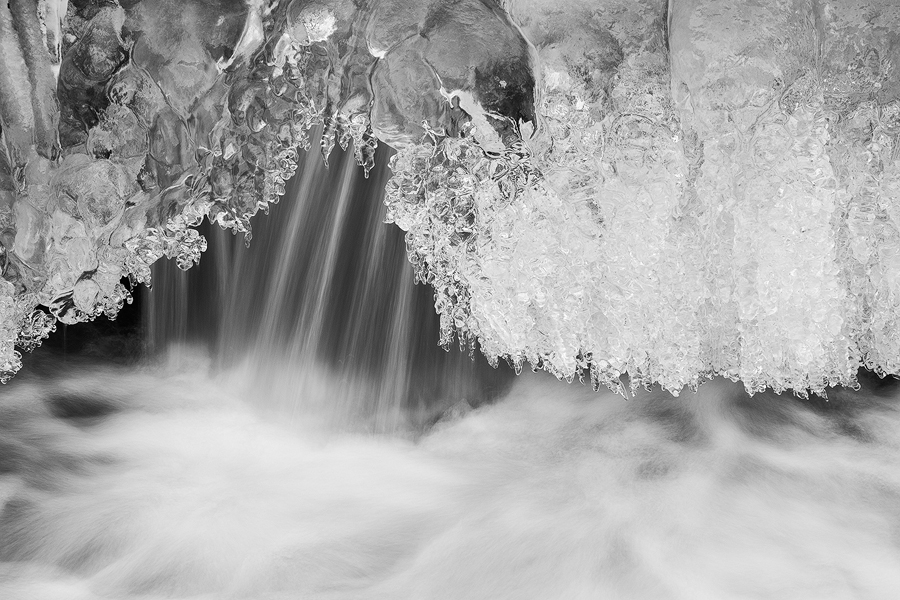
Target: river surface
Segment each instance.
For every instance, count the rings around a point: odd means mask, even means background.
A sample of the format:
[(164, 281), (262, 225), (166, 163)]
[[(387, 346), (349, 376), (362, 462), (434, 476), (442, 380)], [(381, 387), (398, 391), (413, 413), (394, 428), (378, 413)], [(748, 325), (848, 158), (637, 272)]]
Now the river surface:
[(896, 386), (869, 378), (863, 392), (834, 392), (828, 402), (770, 395), (747, 398), (736, 384), (716, 380), (677, 398), (653, 391), (628, 399), (527, 372), (504, 397), (471, 410), (461, 402), (429, 428), (380, 435), (314, 418), (317, 404), (291, 414), (266, 409), (238, 370), (224, 377), (198, 352), (183, 350), (173, 360), (150, 367), (54, 367), (55, 376), (22, 375), (0, 391), (0, 594), (4, 600), (185, 599), (473, 600), (632, 599), (900, 599), (900, 416)]

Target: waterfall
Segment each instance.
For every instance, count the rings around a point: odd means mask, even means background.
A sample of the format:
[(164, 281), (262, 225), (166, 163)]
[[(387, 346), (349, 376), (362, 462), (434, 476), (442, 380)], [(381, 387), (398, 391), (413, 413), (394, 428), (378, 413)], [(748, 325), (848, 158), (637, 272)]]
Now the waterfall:
[(479, 352), (472, 358), (455, 347), (446, 352), (437, 345), (439, 325), (431, 287), (414, 284), (401, 230), (384, 223), (383, 189), (390, 174), (387, 165), (391, 150), (383, 146), (377, 150), (375, 166), (367, 178), (351, 154), (335, 149), (327, 166), (317, 151), (306, 153), (281, 202), (271, 208), (269, 216), (255, 219), (252, 244), (247, 248), (241, 239), (215, 227), (203, 227), (210, 246), (199, 267), (183, 273), (170, 260), (156, 263), (144, 315), (149, 345), (158, 352), (176, 343), (207, 346), (218, 369), (251, 372), (253, 395), (265, 408), (295, 415), (311, 410), (328, 413), (329, 419), (342, 427), (352, 423), (379, 431), (391, 431), (412, 421), (414, 425), (426, 424), (449, 405), (463, 401), (474, 406), (504, 390), (512, 376), (509, 368), (491, 369)]
[(93, 361), (50, 362), (43, 374), (35, 361), (0, 392), (0, 597), (4, 600), (229, 600), (495, 600), (740, 598), (826, 600), (899, 598), (900, 409), (897, 382), (863, 374), (864, 390), (836, 389), (826, 398), (801, 399), (769, 392), (748, 396), (739, 384), (716, 380), (676, 398), (660, 390), (640, 391), (631, 399), (525, 372), (497, 402), (483, 402), (502, 389), (510, 371), (495, 371), (454, 348), (448, 354), (435, 345), (438, 327), (429, 287), (414, 285), (399, 231), (381, 224), (385, 152), (367, 181), (345, 154), (333, 154), (327, 170), (318, 155), (309, 154), (276, 213), (259, 220), (251, 248), (227, 234), (207, 229), (211, 251), (197, 270), (157, 269), (154, 291), (143, 299), (150, 342), (172, 361), (125, 366)]

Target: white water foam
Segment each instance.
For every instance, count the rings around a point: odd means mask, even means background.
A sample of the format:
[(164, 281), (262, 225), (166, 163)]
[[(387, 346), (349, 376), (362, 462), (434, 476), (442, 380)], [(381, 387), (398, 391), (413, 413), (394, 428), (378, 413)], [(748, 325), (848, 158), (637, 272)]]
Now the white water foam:
[(54, 381), (18, 381), (0, 392), (0, 595), (4, 600), (193, 599), (502, 600), (706, 598), (885, 599), (900, 597), (900, 414), (892, 398), (877, 394), (836, 394), (830, 403), (803, 403), (785, 396), (745, 397), (738, 386), (716, 381), (678, 399), (653, 392), (628, 400), (539, 376), (523, 376), (504, 400), (440, 422), (425, 436), (407, 438), (314, 431), (262, 416), (199, 366), (174, 373), (101, 369)]

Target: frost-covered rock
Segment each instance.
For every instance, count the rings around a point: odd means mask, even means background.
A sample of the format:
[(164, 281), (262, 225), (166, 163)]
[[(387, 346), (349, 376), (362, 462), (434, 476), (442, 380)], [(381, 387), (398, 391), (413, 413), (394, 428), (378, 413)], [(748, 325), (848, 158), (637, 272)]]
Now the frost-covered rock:
[(0, 239), (5, 286), (0, 290), (0, 371), (9, 376), (19, 363), (12, 346), (33, 347), (58, 319), (70, 323), (115, 313), (130, 297), (124, 281), (149, 283), (149, 264), (165, 255), (186, 269), (198, 260), (206, 242), (192, 227), (205, 217), (250, 238), (250, 217), (280, 196), (314, 125), (323, 126), (322, 151), (353, 145), (359, 163), (369, 169), (378, 139), (397, 148), (387, 195), (388, 217), (405, 230), (417, 277), (434, 287), (444, 342), (476, 343), (493, 362), (503, 357), (520, 368), (527, 361), (568, 379), (588, 372), (595, 383), (616, 387), (626, 371), (633, 385), (659, 383), (673, 392), (716, 374), (742, 379), (748, 387), (822, 391), (827, 385), (852, 384), (859, 364), (886, 373), (900, 373), (900, 158), (897, 150), (900, 133), (900, 10), (892, 0), (778, 0), (761, 4), (727, 0), (551, 0), (370, 0), (205, 3), (144, 0), (122, 4), (71, 3), (63, 20), (59, 3), (16, 0), (0, 7), (0, 115)]

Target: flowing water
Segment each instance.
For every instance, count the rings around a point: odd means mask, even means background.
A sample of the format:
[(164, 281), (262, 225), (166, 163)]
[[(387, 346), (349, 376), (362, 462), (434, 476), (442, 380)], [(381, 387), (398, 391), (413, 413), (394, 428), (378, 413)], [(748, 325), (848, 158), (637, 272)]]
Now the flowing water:
[(0, 600), (179, 599), (479, 600), (680, 599), (900, 599), (900, 387), (867, 375), (862, 391), (837, 390), (826, 400), (764, 394), (748, 398), (738, 385), (717, 380), (677, 399), (655, 390), (628, 399), (527, 372), (506, 389), (509, 373), (492, 371), (461, 352), (436, 349), (437, 329), (428, 288), (412, 285), (401, 236), (378, 223), (382, 208), (370, 186), (382, 186), (383, 170), (367, 181), (339, 155), (327, 172), (310, 158), (276, 215), (259, 222), (251, 250), (215, 234), (205, 263), (189, 276), (160, 268), (147, 314), (149, 336), (161, 359), (128, 368), (39, 354), (0, 396)]
[(257, 403), (279, 412), (325, 415), (334, 426), (363, 426), (376, 431), (395, 431), (412, 420), (426, 423), (446, 406), (464, 399), (474, 404), (494, 397), (512, 383), (511, 369), (493, 370), (479, 354), (477, 362), (456, 348), (447, 353), (437, 346), (439, 323), (430, 286), (415, 285), (401, 230), (384, 223), (383, 189), (390, 173), (387, 167), (390, 151), (380, 146), (368, 179), (349, 152), (333, 151), (328, 169), (317, 151), (307, 153), (282, 202), (272, 208), (271, 215), (255, 219), (253, 241), (248, 250), (242, 239), (213, 226), (205, 229), (210, 246), (199, 267), (183, 273), (171, 262), (156, 263), (153, 289), (145, 312), (150, 344), (159, 349), (185, 342), (207, 346), (221, 370), (243, 369), (254, 376), (247, 378)]
[(528, 373), (502, 401), (448, 417), (419, 437), (329, 432), (260, 415), (227, 381), (207, 377), (208, 367), (182, 360), (177, 365), (138, 372), (99, 368), (52, 382), (23, 378), (4, 391), (0, 427), (0, 502), (5, 503), (0, 526), (0, 597), (9, 600), (124, 598), (380, 599), (536, 599), (655, 598), (890, 599), (900, 597), (900, 420), (893, 390), (837, 394), (826, 404), (770, 395), (747, 399), (736, 385), (714, 382), (678, 399), (655, 392), (628, 400)]

